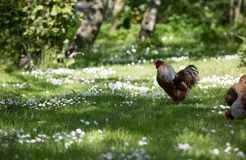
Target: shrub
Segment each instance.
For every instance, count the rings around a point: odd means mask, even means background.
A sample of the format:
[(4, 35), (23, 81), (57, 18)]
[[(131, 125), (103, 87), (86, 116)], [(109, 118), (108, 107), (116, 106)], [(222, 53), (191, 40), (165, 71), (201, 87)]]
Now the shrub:
[(245, 66), (246, 64), (246, 38), (244, 37), (240, 37), (242, 36), (238, 37), (242, 40), (242, 42), (238, 49), (238, 54), (240, 58), (240, 65)]
[[(0, 33), (1, 39), (0, 43), (2, 47), (0, 53), (4, 57), (1, 59), (8, 59), (16, 64), (22, 55), (24, 55), (34, 60), (34, 64), (41, 64), (41, 57), (45, 57), (49, 56), (53, 57), (55, 56), (50, 54), (61, 54), (64, 47), (64, 44), (68, 43), (67, 34), (70, 28), (76, 25), (76, 19), (74, 7), (77, 0), (28, 0), (19, 0), (21, 1), (8, 0), (10, 1), (0, 2), (1, 15), (0, 18), (0, 26), (1, 30)], [(47, 52), (47, 50), (51, 49), (51, 52)], [(48, 55), (41, 55), (46, 54)]]

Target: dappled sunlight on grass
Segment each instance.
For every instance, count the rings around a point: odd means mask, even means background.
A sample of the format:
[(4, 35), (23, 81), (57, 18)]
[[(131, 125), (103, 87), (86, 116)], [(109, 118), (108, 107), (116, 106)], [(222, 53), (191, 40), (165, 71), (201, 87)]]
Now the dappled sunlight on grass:
[[(237, 68), (238, 59), (227, 60), (223, 59), (211, 59), (195, 61), (189, 60), (166, 59), (177, 70), (184, 68), (188, 64), (196, 64), (200, 73), (200, 82), (191, 91), (190, 95), (182, 102), (173, 102), (156, 83), (155, 77), (156, 71), (152, 62), (141, 63), (126, 65), (116, 65), (78, 69), (66, 69), (26, 72), (19, 71), (10, 73), (3, 73), (7, 77), (0, 82), (0, 91), (5, 94), (0, 94), (0, 135), (1, 155), (11, 158), (39, 158), (43, 159), (50, 157), (57, 159), (77, 159), (82, 156), (86, 159), (178, 159), (184, 158), (207, 159), (234, 159), (243, 157), (246, 152), (244, 137), (245, 137), (245, 120), (228, 121), (224, 116), (224, 112), (228, 107), (224, 102), (223, 98), (228, 87), (238, 80), (239, 76), (244, 72), (245, 68)], [(15, 155), (10, 154), (14, 149)], [(43, 155), (37, 157), (41, 151)], [(217, 67), (216, 71), (213, 66)]]

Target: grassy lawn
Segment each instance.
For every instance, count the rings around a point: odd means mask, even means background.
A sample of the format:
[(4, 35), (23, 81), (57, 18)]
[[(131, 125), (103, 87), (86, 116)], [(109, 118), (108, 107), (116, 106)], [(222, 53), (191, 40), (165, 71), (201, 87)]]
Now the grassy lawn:
[(115, 65), (109, 65), (102, 67), (87, 68), (72, 70), (64, 69), (28, 72), (24, 71), (15, 71), (11, 73), (5, 73), (3, 69), (0, 70), (0, 159), (104, 159), (208, 159), (244, 159), (246, 152), (246, 120), (227, 120), (224, 115), (224, 111), (227, 107), (223, 100), (227, 88), (237, 81), (239, 76), (245, 72), (245, 68), (238, 68), (239, 60), (223, 58), (210, 58), (198, 60), (188, 60), (174, 61), (170, 59), (166, 60), (173, 65), (176, 71), (191, 63), (196, 65), (200, 73), (201, 80), (186, 100), (180, 103), (173, 102), (155, 82), (156, 69), (151, 61), (141, 62), (135, 64)]

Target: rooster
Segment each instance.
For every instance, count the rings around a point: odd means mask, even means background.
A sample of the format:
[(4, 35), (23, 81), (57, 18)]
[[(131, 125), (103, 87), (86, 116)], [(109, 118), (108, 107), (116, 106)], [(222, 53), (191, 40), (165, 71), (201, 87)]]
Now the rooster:
[(243, 118), (246, 116), (246, 74), (242, 75), (244, 76), (241, 76), (238, 82), (238, 83), (228, 89), (226, 96), (224, 98), (225, 102), (230, 106), (230, 109), (225, 112), (225, 114), (228, 119)]
[(228, 91), (227, 92), (226, 96), (224, 98), (225, 102), (230, 106), (232, 105), (234, 101), (238, 98), (238, 96), (244, 93), (246, 93), (246, 74), (244, 74), (244, 75), (240, 77), (239, 81), (234, 86), (230, 87)]
[(175, 71), (172, 66), (168, 64), (163, 61), (159, 60), (158, 59), (155, 63), (155, 64), (157, 71), (157, 81), (158, 83), (171, 98), (175, 101), (180, 101), (185, 99), (188, 95), (191, 89), (197, 82), (199, 79), (198, 73), (199, 75), (199, 73), (197, 69), (194, 65), (190, 65), (185, 68), (186, 69), (180, 70), (177, 74)]

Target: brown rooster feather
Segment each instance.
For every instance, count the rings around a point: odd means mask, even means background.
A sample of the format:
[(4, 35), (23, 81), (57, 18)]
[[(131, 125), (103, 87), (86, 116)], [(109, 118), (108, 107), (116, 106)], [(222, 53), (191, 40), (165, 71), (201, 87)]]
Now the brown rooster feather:
[(238, 95), (236, 91), (234, 85), (232, 88), (231, 86), (227, 92), (226, 96), (224, 98), (225, 102), (230, 106), (232, 105), (234, 101), (238, 98)]
[(197, 69), (194, 65), (190, 65), (185, 68), (186, 69), (180, 70), (177, 74), (171, 65), (167, 64), (164, 61), (158, 60), (155, 63), (155, 64), (157, 71), (157, 82), (174, 101), (179, 101), (185, 99), (188, 95), (192, 87), (196, 84), (199, 79), (198, 73), (199, 75), (199, 73)]
[(246, 115), (246, 74), (242, 75), (239, 80), (234, 86), (230, 87), (228, 91), (227, 92), (226, 96), (224, 98), (225, 102), (230, 106), (230, 109), (229, 110), (225, 112), (227, 118), (229, 119), (240, 118), (244, 118)]
[(232, 105), (234, 101), (238, 98), (239, 95), (246, 93), (246, 74), (242, 75), (244, 76), (241, 76), (238, 82), (239, 83), (237, 83), (233, 86), (228, 89), (227, 93), (224, 98), (225, 102), (230, 106)]

